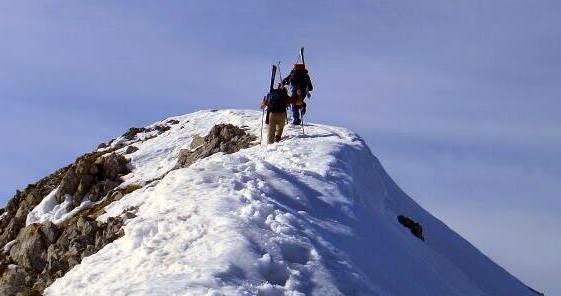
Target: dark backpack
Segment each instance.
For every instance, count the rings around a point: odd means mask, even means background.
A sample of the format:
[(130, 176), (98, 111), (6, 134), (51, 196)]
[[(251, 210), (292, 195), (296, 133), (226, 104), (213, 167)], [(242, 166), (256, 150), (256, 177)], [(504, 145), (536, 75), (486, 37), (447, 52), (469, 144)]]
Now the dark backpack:
[(268, 100), (267, 104), (268, 110), (269, 112), (276, 113), (285, 112), (287, 107), (287, 97), (286, 93), (282, 90), (277, 89), (273, 89), (268, 95)]
[(302, 89), (307, 88), (310, 80), (307, 69), (294, 69), (291, 74), (291, 84), (295, 86), (300, 89)]

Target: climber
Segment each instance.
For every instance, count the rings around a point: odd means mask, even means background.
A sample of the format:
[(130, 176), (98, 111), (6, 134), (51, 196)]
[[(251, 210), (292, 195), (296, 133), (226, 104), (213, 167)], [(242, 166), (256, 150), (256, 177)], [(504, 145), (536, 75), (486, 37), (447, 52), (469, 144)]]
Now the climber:
[(267, 112), (266, 123), (269, 125), (268, 130), (268, 144), (271, 144), (275, 142), (279, 142), (281, 139), (284, 127), (286, 123), (286, 110), (289, 104), (293, 102), (291, 98), (288, 95), (286, 88), (279, 84), (277, 88), (272, 90), (269, 94), (264, 97), (261, 104), (261, 109), (267, 108)]
[(295, 125), (301, 124), (301, 120), (306, 111), (306, 104), (304, 101), (305, 98), (311, 96), (309, 92), (313, 91), (313, 86), (309, 75), (307, 70), (304, 64), (296, 63), (290, 73), (286, 78), (282, 80), (282, 86), (290, 84), (291, 88), (291, 93), (293, 101), (292, 107), (293, 121), (292, 123)]

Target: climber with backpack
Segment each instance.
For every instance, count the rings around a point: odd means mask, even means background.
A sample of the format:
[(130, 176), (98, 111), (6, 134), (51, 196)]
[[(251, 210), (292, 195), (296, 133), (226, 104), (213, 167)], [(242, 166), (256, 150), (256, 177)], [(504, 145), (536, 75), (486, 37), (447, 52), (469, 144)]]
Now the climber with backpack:
[(263, 99), (261, 105), (261, 109), (267, 108), (266, 124), (268, 124), (267, 144), (271, 144), (275, 142), (279, 142), (281, 139), (287, 116), (286, 111), (289, 105), (292, 101), (289, 96), (286, 88), (279, 84), (277, 88), (271, 90)]
[(294, 125), (300, 125), (302, 122), (302, 118), (306, 111), (306, 104), (303, 99), (312, 95), (310, 93), (313, 89), (311, 79), (305, 65), (303, 52), (304, 48), (300, 48), (300, 58), (303, 63), (295, 63), (290, 73), (286, 78), (282, 80), (282, 85), (290, 85), (291, 89), (291, 96), (293, 100), (292, 108), (293, 122)]

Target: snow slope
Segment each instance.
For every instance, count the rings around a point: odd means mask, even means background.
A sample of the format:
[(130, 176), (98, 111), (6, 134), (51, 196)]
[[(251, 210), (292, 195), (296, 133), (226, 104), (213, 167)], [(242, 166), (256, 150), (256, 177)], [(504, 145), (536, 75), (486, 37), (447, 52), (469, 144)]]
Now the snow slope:
[[(172, 129), (158, 136), (136, 144), (139, 150), (129, 155), (133, 169), (122, 186), (139, 183), (143, 187), (108, 206), (102, 219), (118, 215), (131, 206), (138, 207), (137, 217), (127, 221), (124, 236), (83, 261), (45, 291), (46, 295), (534, 295), (527, 287), (493, 262), (441, 222), (422, 209), (394, 183), (360, 137), (346, 129), (316, 124), (306, 125), (306, 136), (302, 136), (298, 127), (288, 127), (287, 139), (278, 144), (252, 147), (230, 155), (217, 154), (197, 162), (188, 168), (170, 171), (175, 164), (180, 149), (188, 147), (194, 135), (204, 136), (216, 123), (230, 123), (240, 126), (247, 126), (252, 133), (259, 135), (261, 112), (224, 110), (220, 111), (204, 111), (172, 118), (179, 121)], [(420, 241), (396, 221), (400, 213), (422, 223), (426, 240)], [(150, 134), (137, 134), (138, 138), (148, 138)], [(127, 140), (119, 137), (113, 145)], [(153, 125), (165, 123), (168, 119)]]

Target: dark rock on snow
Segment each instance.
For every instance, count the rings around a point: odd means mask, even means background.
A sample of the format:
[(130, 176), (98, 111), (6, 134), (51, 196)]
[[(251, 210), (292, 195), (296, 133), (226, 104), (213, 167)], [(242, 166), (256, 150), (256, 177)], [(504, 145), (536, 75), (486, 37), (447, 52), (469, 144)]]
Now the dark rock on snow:
[(81, 157), (69, 168), (61, 182), (57, 195), (57, 200), (60, 204), (64, 199), (67, 194), (73, 197), (73, 207), (78, 206), (82, 201), (84, 197), (88, 196), (93, 201), (98, 201), (121, 183), (120, 177), (130, 172), (127, 166), (128, 160), (121, 155), (115, 153), (111, 153), (107, 155), (101, 155), (101, 153), (96, 152), (85, 155)]
[(130, 146), (129, 145), (125, 151), (125, 154), (130, 154), (135, 152), (139, 150), (140, 149), (135, 146), (131, 146), (133, 145)]
[(132, 127), (122, 136), (126, 139), (129, 140), (130, 140), (134, 139), (138, 133), (142, 133), (147, 131), (147, 129), (143, 127), (142, 128)]
[[(161, 124), (153, 127), (145, 128), (146, 127), (139, 128), (135, 127), (131, 127), (127, 132), (122, 135), (126, 140), (132, 140), (136, 138), (137, 134), (142, 133), (144, 133), (154, 131), (158, 131), (158, 134), (160, 134), (171, 129), (171, 127), (167, 125)], [(172, 125), (180, 122), (176, 120), (170, 120), (165, 123), (170, 124)], [(149, 137), (145, 139), (149, 139), (153, 137)]]
[(179, 155), (178, 162), (175, 168), (182, 168), (187, 167), (194, 163), (197, 160), (210, 156), (215, 153), (222, 152), (228, 154), (234, 153), (242, 149), (248, 148), (256, 144), (252, 143), (256, 140), (255, 136), (238, 127), (231, 124), (220, 124), (214, 126), (209, 133), (201, 140), (195, 137), (191, 146), (191, 148), (196, 150), (181, 150)]
[(421, 225), (410, 218), (399, 214), (398, 219), (399, 223), (410, 230), (413, 235), (423, 241), (425, 240), (423, 234), (423, 229)]
[(171, 129), (172, 128), (166, 125), (157, 125), (153, 128), (156, 130), (161, 134), (162, 133)]

